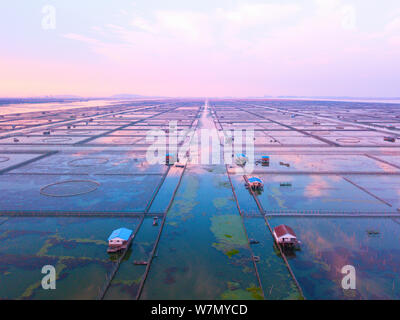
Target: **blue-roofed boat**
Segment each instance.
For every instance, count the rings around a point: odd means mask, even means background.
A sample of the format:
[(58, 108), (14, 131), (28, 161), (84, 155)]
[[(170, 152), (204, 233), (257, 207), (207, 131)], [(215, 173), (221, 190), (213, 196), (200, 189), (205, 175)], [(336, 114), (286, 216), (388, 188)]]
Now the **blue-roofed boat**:
[(248, 187), (253, 189), (255, 190), (259, 190), (263, 189), (264, 183), (263, 185), (263, 181), (260, 178), (252, 176), (254, 177), (248, 177)]
[(133, 231), (129, 229), (125, 228), (120, 228), (115, 230), (111, 233), (111, 234), (108, 239), (108, 242), (109, 246), (107, 251), (108, 253), (112, 253), (127, 249), (129, 244), (130, 244), (130, 240), (133, 235)]

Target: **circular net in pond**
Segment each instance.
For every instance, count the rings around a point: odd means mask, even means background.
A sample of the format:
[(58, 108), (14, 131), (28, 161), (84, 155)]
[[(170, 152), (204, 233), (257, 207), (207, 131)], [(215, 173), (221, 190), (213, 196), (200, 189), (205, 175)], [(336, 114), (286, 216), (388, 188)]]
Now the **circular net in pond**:
[(336, 141), (338, 142), (350, 144), (359, 143), (361, 140), (357, 138), (347, 137), (343, 137), (345, 138), (337, 138)]
[(46, 185), (40, 189), (40, 194), (51, 197), (69, 197), (81, 195), (89, 193), (97, 190), (101, 183), (91, 180), (66, 180)]
[(0, 156), (0, 163), (9, 161), (11, 159), (8, 157)]
[(67, 142), (73, 140), (70, 138), (65, 138), (51, 137), (53, 138), (48, 138), (42, 139), (42, 142), (49, 143), (47, 142), (54, 143), (60, 143)]
[(86, 158), (81, 158), (72, 160), (68, 162), (69, 165), (73, 167), (87, 167), (94, 166), (98, 165), (105, 164), (109, 161), (107, 158), (97, 157), (88, 157)]

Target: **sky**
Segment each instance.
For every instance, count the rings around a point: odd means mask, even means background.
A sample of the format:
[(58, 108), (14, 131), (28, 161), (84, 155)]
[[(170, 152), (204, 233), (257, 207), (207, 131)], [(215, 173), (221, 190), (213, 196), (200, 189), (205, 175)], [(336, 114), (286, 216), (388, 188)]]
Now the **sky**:
[(400, 97), (400, 2), (396, 0), (252, 0), (243, 1), (223, 0), (182, 1), (174, 0), (111, 1), (107, 0), (1, 0), (0, 5), (1, 18), (0, 23), (0, 97), (56, 95), (106, 96), (125, 93), (146, 95), (191, 97), (298, 96)]

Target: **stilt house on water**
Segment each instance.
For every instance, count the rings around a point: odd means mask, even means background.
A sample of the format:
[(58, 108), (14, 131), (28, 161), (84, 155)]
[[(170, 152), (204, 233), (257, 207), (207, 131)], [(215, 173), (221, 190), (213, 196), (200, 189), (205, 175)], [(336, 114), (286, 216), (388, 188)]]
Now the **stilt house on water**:
[(117, 252), (121, 250), (127, 249), (129, 240), (132, 235), (133, 231), (129, 229), (125, 228), (121, 228), (114, 230), (108, 239), (109, 247), (107, 251), (107, 252), (111, 253), (113, 252)]
[(276, 242), (284, 249), (289, 249), (294, 248), (300, 244), (295, 233), (292, 228), (286, 225), (279, 225), (273, 229), (273, 235)]
[(260, 178), (256, 177), (250, 177), (248, 180), (248, 187), (254, 190), (259, 190), (263, 189), (264, 185), (262, 180)]

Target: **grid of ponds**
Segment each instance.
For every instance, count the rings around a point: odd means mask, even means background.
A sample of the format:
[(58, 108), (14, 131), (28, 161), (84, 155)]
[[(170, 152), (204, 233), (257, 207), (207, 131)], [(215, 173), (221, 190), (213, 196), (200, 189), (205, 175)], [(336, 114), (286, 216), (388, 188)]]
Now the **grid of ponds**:
[[(350, 102), (271, 100), (213, 100), (205, 104), (203, 100), (124, 100), (11, 102), (0, 107), (0, 231), (0, 299), (97, 299), (106, 287), (103, 299), (399, 299), (400, 231), (400, 105)], [(255, 163), (253, 171), (245, 174), (259, 176), (264, 182), (264, 190), (254, 196), (245, 188), (243, 175), (235, 164), (225, 165), (198, 164), (189, 160), (185, 168), (148, 163), (146, 153), (152, 142), (147, 139), (148, 132), (160, 130), (168, 137), (172, 122), (183, 137), (190, 140), (190, 131), (214, 127), (222, 138), (230, 130), (254, 130), (255, 160), (266, 154), (271, 158), (269, 167)], [(276, 246), (266, 222), (273, 228), (281, 224), (292, 226), (302, 243), (300, 250), (286, 256), (288, 266)], [(119, 264), (117, 255), (107, 255), (107, 236), (119, 226), (135, 230), (135, 237), (129, 250)], [(41, 284), (43, 265), (54, 265), (57, 272), (57, 290), (43, 290)], [(357, 273), (357, 289), (343, 290), (341, 268), (353, 264)], [(358, 217), (360, 213), (372, 213), (371, 217)], [(334, 213), (335, 217), (324, 217), (323, 213)], [(384, 139), (389, 136), (395, 138), (393, 143)], [(154, 226), (154, 217), (160, 222)], [(251, 244), (248, 239), (258, 240)]]

